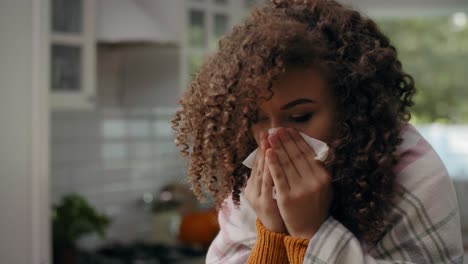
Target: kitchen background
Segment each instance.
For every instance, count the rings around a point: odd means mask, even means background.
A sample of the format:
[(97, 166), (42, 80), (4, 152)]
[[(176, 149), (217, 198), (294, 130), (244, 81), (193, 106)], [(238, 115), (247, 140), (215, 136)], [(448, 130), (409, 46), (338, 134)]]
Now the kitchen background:
[[(168, 218), (166, 213), (156, 211), (154, 204), (160, 202), (163, 187), (184, 185), (185, 167), (174, 145), (169, 122), (175, 111), (177, 97), (187, 84), (204, 57), (216, 48), (217, 40), (245, 17), (256, 2), (235, 0), (52, 0), (51, 12), (51, 200), (56, 205), (69, 193), (79, 193), (96, 210), (112, 219), (104, 238), (88, 235), (79, 240), (79, 247), (91, 250), (107, 245), (117, 243), (130, 251), (139, 249), (135, 244), (140, 242), (173, 244), (178, 238), (177, 220), (179, 212)], [(368, 11), (395, 42), (407, 69), (415, 76), (420, 92), (413, 122), (435, 147), (448, 167), (460, 198), (464, 233), (468, 234), (468, 184), (468, 126), (463, 125), (468, 119), (466, 84), (463, 80), (468, 53), (468, 32), (466, 6), (456, 9), (439, 0), (437, 8), (418, 13), (401, 3), (371, 5), (370, 1), (352, 1), (352, 4)], [(164, 228), (168, 230), (165, 239), (161, 239)], [(172, 223), (166, 223), (160, 219), (171, 219)]]
[[(50, 152), (45, 187), (49, 192), (49, 198), (34, 193), (36, 181), (26, 178), (22, 182), (33, 189), (30, 200), (40, 196), (51, 209), (51, 242), (55, 263), (203, 263), (206, 246), (216, 233), (216, 216), (209, 205), (196, 202), (185, 184), (186, 165), (174, 145), (170, 125), (178, 97), (188, 84), (204, 57), (216, 49), (218, 39), (243, 19), (257, 5), (262, 5), (262, 0), (41, 0), (8, 0), (0, 2), (1, 26), (7, 29), (13, 20), (19, 23), (15, 27), (32, 29), (21, 24), (21, 10), (37, 9), (47, 17), (44, 61), (31, 80), (44, 78), (48, 91), (48, 148)], [(342, 0), (373, 17), (394, 42), (407, 71), (414, 76), (418, 89), (412, 122), (434, 147), (446, 165), (453, 180), (459, 201), (465, 247), (468, 252), (468, 89), (465, 78), (468, 64), (468, 0)], [(1, 165), (3, 181), (1, 194), (12, 192), (10, 196), (1, 197), (0, 201), (12, 200), (17, 191), (18, 175), (8, 173), (8, 157), (18, 157), (7, 147), (8, 137), (2, 137), (0, 151), (4, 150)], [(6, 245), (24, 245), (20, 240), (2, 242), (2, 254), (11, 254)], [(5, 59), (0, 70), (3, 80), (9, 76)], [(15, 100), (2, 94), (0, 108)], [(6, 46), (4, 56), (23, 40)], [(33, 218), (41, 214), (32, 202)], [(21, 219), (1, 221), (4, 227)], [(13, 127), (21, 122), (15, 120), (3, 128)], [(41, 255), (40, 249), (33, 248), (33, 255)], [(33, 231), (44, 229), (32, 224)], [(8, 113), (2, 108), (0, 118)]]

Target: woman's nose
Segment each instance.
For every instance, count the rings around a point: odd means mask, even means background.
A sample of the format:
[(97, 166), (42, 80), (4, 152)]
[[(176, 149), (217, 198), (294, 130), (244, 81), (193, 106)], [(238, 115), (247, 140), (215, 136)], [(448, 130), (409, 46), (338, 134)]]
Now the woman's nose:
[(272, 128), (285, 127), (284, 121), (283, 123), (281, 120), (276, 119), (272, 119), (270, 123), (269, 122), (269, 126), (268, 130)]
[(262, 134), (268, 135), (268, 131), (273, 128), (284, 127), (286, 127), (285, 126), (284, 122), (273, 120), (269, 122), (268, 123), (268, 124), (264, 126), (262, 130)]

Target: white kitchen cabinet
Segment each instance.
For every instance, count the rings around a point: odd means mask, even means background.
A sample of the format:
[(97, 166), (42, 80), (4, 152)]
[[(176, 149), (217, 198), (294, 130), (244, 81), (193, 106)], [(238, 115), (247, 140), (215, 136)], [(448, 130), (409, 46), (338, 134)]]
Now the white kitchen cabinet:
[(50, 101), (52, 110), (87, 109), (92, 109), (95, 107), (96, 81), (96, 51), (95, 0), (50, 0)]

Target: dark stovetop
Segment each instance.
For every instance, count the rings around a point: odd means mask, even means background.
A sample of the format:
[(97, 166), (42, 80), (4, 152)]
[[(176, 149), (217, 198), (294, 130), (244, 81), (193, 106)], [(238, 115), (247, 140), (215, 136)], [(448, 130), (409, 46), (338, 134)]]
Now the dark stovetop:
[(167, 264), (175, 264), (185, 262), (190, 259), (198, 258), (206, 254), (206, 250), (196, 249), (190, 247), (178, 246), (170, 246), (154, 244), (140, 243), (135, 243), (131, 244), (114, 244), (106, 246), (96, 251), (80, 251), (77, 260), (77, 264)]

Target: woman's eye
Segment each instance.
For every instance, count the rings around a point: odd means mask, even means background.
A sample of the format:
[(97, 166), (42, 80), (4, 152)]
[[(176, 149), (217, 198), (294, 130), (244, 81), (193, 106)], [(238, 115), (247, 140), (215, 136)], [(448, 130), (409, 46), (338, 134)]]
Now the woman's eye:
[(307, 122), (312, 117), (312, 113), (308, 113), (306, 114), (300, 115), (296, 115), (290, 116), (290, 120), (294, 122), (302, 123), (303, 122)]

